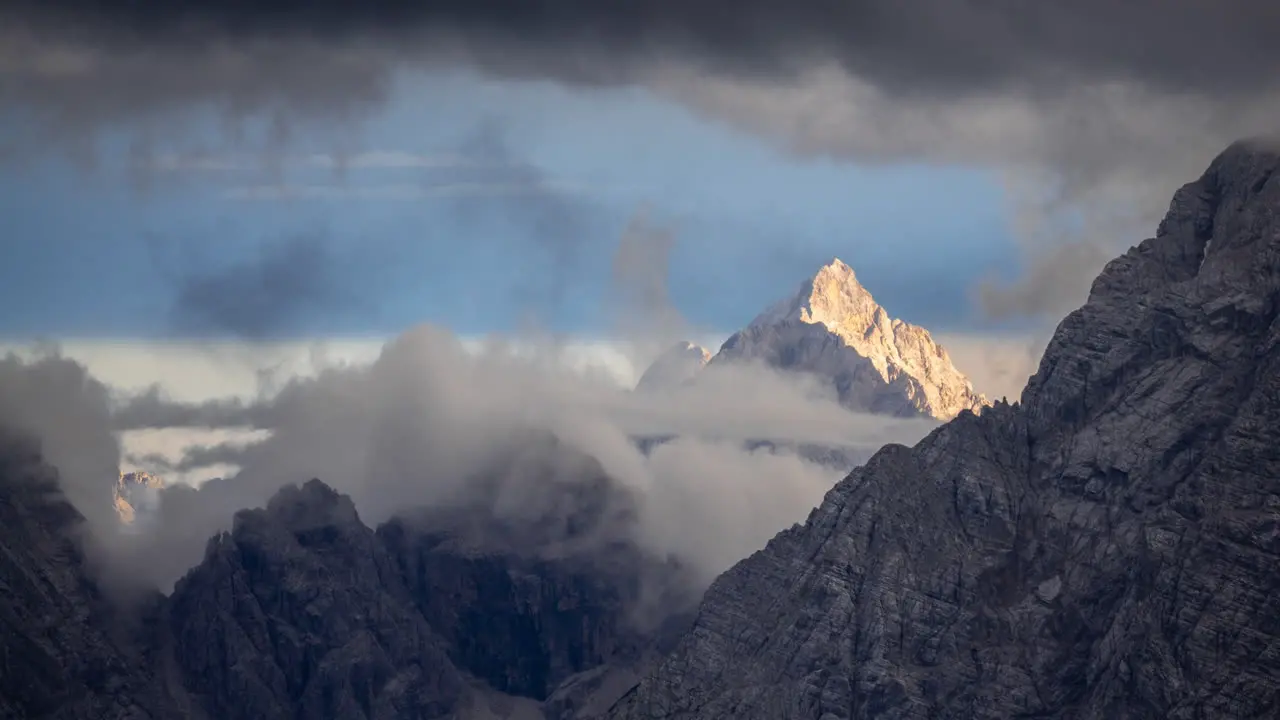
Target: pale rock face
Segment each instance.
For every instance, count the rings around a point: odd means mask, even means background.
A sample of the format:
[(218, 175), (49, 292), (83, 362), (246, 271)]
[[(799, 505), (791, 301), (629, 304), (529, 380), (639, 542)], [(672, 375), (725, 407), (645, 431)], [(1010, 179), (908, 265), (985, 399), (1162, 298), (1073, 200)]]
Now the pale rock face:
[(119, 474), (113, 493), (113, 505), (122, 523), (130, 525), (152, 513), (157, 508), (159, 500), (159, 492), (166, 485), (161, 477), (140, 471)]
[(681, 341), (657, 357), (641, 377), (636, 386), (636, 391), (660, 391), (674, 389), (691, 381), (706, 367), (712, 356), (707, 349), (687, 341)]
[(834, 381), (842, 403), (854, 410), (899, 416), (923, 415), (948, 420), (966, 409), (978, 413), (988, 402), (953, 364), (946, 350), (932, 340), (927, 330), (891, 317), (858, 281), (852, 268), (836, 258), (803, 284), (795, 295), (772, 306), (726, 342), (712, 362), (755, 360), (785, 370), (811, 373)]

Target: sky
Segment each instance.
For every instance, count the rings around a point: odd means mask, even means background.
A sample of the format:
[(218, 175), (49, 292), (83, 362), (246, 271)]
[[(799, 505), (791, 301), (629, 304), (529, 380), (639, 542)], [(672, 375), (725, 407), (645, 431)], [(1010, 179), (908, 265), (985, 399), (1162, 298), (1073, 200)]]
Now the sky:
[[(832, 442), (869, 451), (888, 442), (914, 443), (934, 425), (847, 412), (807, 381), (758, 368), (727, 368), (693, 392), (653, 398), (624, 391), (642, 340), (679, 335), (714, 344), (838, 256), (891, 314), (933, 330), (981, 392), (1015, 399), (1055, 324), (1083, 301), (1103, 264), (1154, 233), (1177, 187), (1195, 180), (1230, 142), (1272, 138), (1280, 127), (1280, 7), (1271, 0), (1086, 0), (1028, 3), (939, 0), (678, 0), (611, 4), (587, 0), (135, 1), (131, 2), (0, 0), (0, 345), (18, 354), (0, 361), (0, 424), (38, 436), (68, 495), (99, 534), (119, 530), (107, 498), (116, 471), (160, 451), (224, 480), (166, 490), (159, 536), (106, 550), (112, 563), (160, 587), (184, 570), (236, 509), (261, 503), (283, 484), (323, 475), (375, 520), (416, 503), (489, 502), (469, 493), (476, 474), (496, 480), (516, 505), (547, 498), (523, 468), (587, 455), (640, 500), (641, 544), (695, 560), (705, 581), (805, 514), (843, 473), (807, 460), (796, 444)], [(677, 440), (647, 455), (632, 442), (636, 432), (676, 434)], [(743, 443), (765, 435), (792, 443), (761, 451)]]
[[(0, 338), (116, 338), (382, 336), (425, 322), (440, 323), (465, 336), (511, 332), (527, 325), (574, 336), (604, 336), (614, 331), (611, 264), (626, 224), (639, 213), (676, 239), (666, 268), (672, 304), (702, 333), (731, 333), (834, 256), (853, 264), (867, 287), (896, 315), (939, 331), (987, 329), (991, 324), (976, 305), (975, 284), (991, 274), (1010, 276), (1017, 270), (1004, 189), (994, 174), (978, 166), (895, 163), (874, 165), (795, 156), (642, 89), (589, 91), (540, 82), (487, 79), (471, 71), (420, 73), (398, 79), (387, 101), (353, 133), (306, 126), (292, 131), (280, 158), (227, 146), (215, 112), (199, 113), (195, 122), (209, 130), (167, 144), (156, 142), (142, 158), (130, 138), (106, 132), (90, 170), (62, 157), (0, 167), (0, 212), (8, 219), (6, 261), (0, 269), (0, 303), (25, 310), (0, 316)], [(271, 120), (252, 117), (242, 122), (249, 147), (270, 143)], [(335, 168), (335, 147), (351, 157), (348, 168)], [(287, 307), (260, 307), (292, 291)]]

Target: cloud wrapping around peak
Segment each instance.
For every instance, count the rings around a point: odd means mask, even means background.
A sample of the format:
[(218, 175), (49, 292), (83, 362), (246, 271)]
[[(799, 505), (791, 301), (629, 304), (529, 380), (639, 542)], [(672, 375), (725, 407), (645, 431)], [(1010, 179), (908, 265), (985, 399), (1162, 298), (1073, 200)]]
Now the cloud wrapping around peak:
[[(376, 524), (413, 510), (446, 509), (479, 513), (496, 523), (521, 520), (530, 508), (559, 506), (563, 495), (604, 475), (613, 483), (613, 501), (632, 508), (636, 519), (626, 538), (659, 557), (675, 555), (687, 565), (695, 582), (705, 583), (807, 513), (848, 469), (817, 465), (789, 449), (804, 445), (833, 447), (864, 458), (886, 442), (915, 442), (937, 423), (848, 413), (835, 402), (834, 390), (812, 378), (782, 375), (758, 365), (733, 365), (706, 371), (695, 385), (670, 393), (634, 393), (596, 375), (577, 371), (559, 362), (557, 348), (487, 346), (471, 349), (447, 331), (425, 325), (394, 339), (372, 364), (327, 368), (314, 377), (294, 379), (275, 396), (255, 401), (172, 402), (153, 390), (117, 407), (111, 418), (105, 390), (97, 393), (81, 367), (63, 358), (28, 364), (13, 360), (0, 368), (0, 395), (6, 418), (46, 437), (56, 466), (67, 471), (68, 494), (87, 515), (109, 506), (109, 492), (120, 457), (112, 430), (126, 427), (255, 426), (270, 433), (261, 441), (190, 448), (192, 462), (235, 463), (238, 474), (193, 488), (175, 484), (160, 493), (160, 509), (140, 534), (118, 534), (113, 516), (91, 515), (92, 530), (102, 537), (106, 569), (117, 579), (166, 588), (199, 560), (209, 537), (229, 526), (236, 510), (263, 505), (282, 486), (318, 478), (352, 497), (365, 523)], [(31, 381), (55, 372), (76, 374), (75, 403), (58, 401), (58, 388)], [(640, 438), (668, 438), (641, 450)], [(773, 447), (751, 447), (756, 440), (773, 440)]]

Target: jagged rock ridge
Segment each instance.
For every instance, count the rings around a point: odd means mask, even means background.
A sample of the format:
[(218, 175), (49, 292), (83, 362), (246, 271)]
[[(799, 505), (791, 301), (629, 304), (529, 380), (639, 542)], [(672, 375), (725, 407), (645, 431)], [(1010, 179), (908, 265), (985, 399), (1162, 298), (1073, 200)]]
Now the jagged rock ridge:
[(138, 653), (117, 632), (122, 625), (99, 587), (90, 580), (89, 561), (77, 540), (83, 518), (60, 492), (55, 471), (43, 464), (36, 444), (0, 431), (0, 719), (51, 717), (80, 720), (151, 717), (156, 707), (153, 676)]
[(979, 411), (988, 403), (953, 364), (948, 353), (922, 328), (891, 317), (858, 281), (851, 267), (836, 258), (803, 283), (796, 294), (768, 308), (742, 330), (728, 339), (710, 363), (749, 360), (761, 361), (776, 368), (810, 373), (833, 380), (842, 403), (855, 410), (898, 416), (922, 415), (947, 420), (964, 410)]
[[(568, 719), (598, 716), (638, 679), (639, 668), (672, 647), (694, 598), (663, 594), (688, 587), (680, 566), (648, 556), (618, 536), (632, 517), (628, 495), (605, 478), (597, 462), (551, 463), (563, 475), (546, 481), (543, 495), (516, 515), (495, 516), (491, 504), (502, 489), (486, 479), (468, 503), (391, 521), (374, 531), (361, 521), (350, 499), (317, 480), (280, 490), (264, 508), (240, 511), (231, 529), (209, 540), (204, 559), (177, 583), (172, 593), (129, 603), (138, 612), (117, 618), (99, 589), (81, 547), (83, 519), (58, 491), (55, 475), (32, 446), (3, 442), (0, 451), (0, 717), (119, 718), (510, 718)], [(523, 463), (522, 472), (551, 472), (552, 466), (531, 468), (532, 460), (550, 461), (544, 441), (532, 451), (501, 460)], [(583, 476), (562, 476), (574, 466)]]
[(1061, 322), (1018, 406), (999, 403), (979, 416), (965, 412), (912, 448), (890, 445), (836, 486), (802, 526), (793, 527), (719, 578), (705, 596), (695, 625), (672, 654), (614, 709), (610, 718), (822, 718), (1259, 718), (1280, 716), (1280, 253), (1280, 156), (1251, 144), (1236, 144), (1215, 160), (1203, 177), (1178, 191), (1156, 235), (1110, 263), (1093, 284), (1088, 303)]
[(439, 639), (415, 608), (391, 555), (359, 520), (352, 502), (317, 480), (300, 487), (288, 487), (270, 501), (268, 508), (237, 513), (233, 530), (211, 539), (203, 561), (176, 585), (168, 606), (168, 623), (174, 656), (190, 689), (211, 717), (234, 719), (281, 717), (334, 718), (443, 718), (462, 705), (467, 685), (447, 656)]

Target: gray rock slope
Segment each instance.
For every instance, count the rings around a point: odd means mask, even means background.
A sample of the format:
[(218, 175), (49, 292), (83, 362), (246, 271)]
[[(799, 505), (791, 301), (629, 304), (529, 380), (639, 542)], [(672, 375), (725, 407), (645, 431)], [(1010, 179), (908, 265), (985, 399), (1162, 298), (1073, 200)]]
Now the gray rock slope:
[(115, 631), (123, 627), (100, 588), (90, 580), (89, 561), (76, 537), (83, 518), (58, 490), (54, 471), (42, 463), (36, 445), (5, 434), (0, 435), (0, 719), (46, 718), (97, 720), (149, 718), (159, 709), (153, 694), (154, 678), (128, 639)]
[[(42, 463), (36, 444), (0, 436), (0, 718), (218, 718), (352, 718), (551, 719), (598, 717), (637, 681), (641, 666), (670, 650), (689, 618), (673, 611), (693, 604), (680, 565), (647, 556), (626, 540), (626, 524), (634, 520), (633, 497), (605, 478), (598, 464), (583, 462), (581, 478), (549, 477), (544, 492), (517, 515), (496, 516), (482, 478), (470, 503), (394, 520), (374, 531), (361, 521), (351, 501), (317, 480), (282, 489), (265, 507), (237, 512), (232, 529), (209, 540), (204, 559), (178, 582), (171, 594), (107, 598), (84, 548), (93, 546), (80, 513), (60, 495), (55, 470)], [(525, 472), (552, 472), (523, 462)]]
[(209, 716), (226, 720), (260, 718), (446, 718), (460, 703), (467, 687), (426, 620), (416, 610), (393, 557), (360, 520), (351, 501), (317, 480), (300, 487), (288, 486), (273, 498), (267, 508), (237, 513), (233, 530), (211, 539), (203, 562), (176, 584), (168, 608), (172, 652), (187, 684)]
[[(479, 507), (460, 507), (391, 521), (374, 531), (361, 522), (351, 501), (317, 480), (280, 491), (265, 508), (238, 513), (233, 530), (211, 539), (204, 560), (177, 584), (164, 609), (156, 667), (176, 666), (184, 687), (210, 718), (400, 718), (577, 717), (580, 706), (607, 708), (636, 680), (636, 666), (657, 652), (670, 650), (678, 633), (660, 633), (671, 614), (646, 608), (643, 592), (680, 584), (679, 568), (651, 559), (626, 543), (603, 544), (598, 535), (627, 520), (617, 488), (603, 480), (566, 485), (556, 503), (528, 516), (499, 520)], [(496, 696), (523, 714), (494, 711)], [(630, 683), (604, 683), (603, 678), (621, 672)]]
[(610, 718), (819, 718), (1280, 718), (1280, 173), (1280, 156), (1243, 142), (1219, 155), (1200, 179), (1179, 189), (1156, 235), (1110, 263), (1092, 285), (1088, 303), (1062, 321), (1018, 404), (999, 403), (978, 416), (966, 411), (912, 448), (888, 446), (834, 488), (803, 525), (788, 530), (714, 582), (679, 647), (613, 709)]

